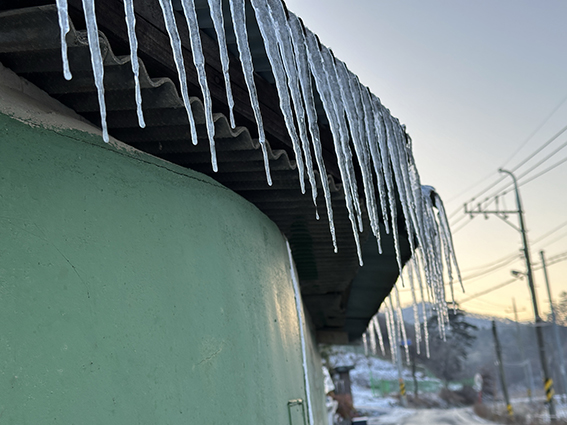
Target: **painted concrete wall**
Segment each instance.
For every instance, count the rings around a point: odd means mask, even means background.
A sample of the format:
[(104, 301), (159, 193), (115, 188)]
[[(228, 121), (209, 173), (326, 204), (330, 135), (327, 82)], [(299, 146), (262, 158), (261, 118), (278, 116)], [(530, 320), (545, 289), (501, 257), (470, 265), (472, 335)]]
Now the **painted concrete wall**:
[[(0, 362), (0, 412), (1, 424), (243, 424), (289, 424), (287, 400), (305, 399), (298, 324), (285, 241), (276, 226), (254, 206), (207, 177), (113, 144), (105, 145), (98, 135), (29, 124), (0, 113)], [(321, 363), (312, 339), (308, 341), (316, 423), (323, 419)]]

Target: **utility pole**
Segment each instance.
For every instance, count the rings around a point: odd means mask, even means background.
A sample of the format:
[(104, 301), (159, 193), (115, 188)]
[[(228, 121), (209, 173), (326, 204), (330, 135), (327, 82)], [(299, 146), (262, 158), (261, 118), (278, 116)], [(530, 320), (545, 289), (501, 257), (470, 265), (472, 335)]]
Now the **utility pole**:
[(517, 311), (515, 300), (516, 299), (512, 298), (515, 321), (516, 325), (517, 341), (521, 356), (522, 362), (524, 365), (524, 372), (526, 376), (526, 382), (528, 389), (527, 391), (530, 403), (532, 402), (533, 384), (533, 377), (531, 367), (531, 363), (526, 358), (524, 348), (521, 337)]
[(513, 417), (513, 410), (510, 401), (505, 378), (504, 369), (502, 358), (501, 349), (497, 333), (495, 321), (493, 319), (492, 324), (492, 330), (494, 339), (497, 358), (502, 389), (505, 398), (507, 410), (510, 417)]
[(471, 214), (482, 214), (487, 215), (491, 213), (502, 219), (507, 223), (511, 225), (506, 219), (506, 214), (511, 213), (518, 213), (520, 229), (512, 225), (515, 229), (520, 231), (523, 245), (524, 256), (526, 264), (526, 275), (531, 295), (534, 312), (536, 337), (541, 365), (544, 378), (544, 387), (546, 395), (551, 423), (556, 423), (556, 411), (553, 397), (554, 393), (553, 386), (553, 382), (550, 376), (547, 362), (542, 327), (542, 321), (539, 314), (531, 264), (530, 255), (525, 227), (522, 206), (517, 181), (513, 173), (503, 169), (499, 169), (499, 173), (504, 173), (510, 175), (513, 181), (516, 198), (517, 211), (500, 211), (497, 207), (496, 211), (481, 211), (481, 205), (478, 206), (478, 211), (468, 211), (465, 204), (465, 212)]
[(558, 355), (559, 365), (560, 370), (562, 378), (563, 395), (567, 397), (567, 381), (562, 347), (560, 341), (559, 333), (557, 325), (556, 320), (555, 310), (553, 305), (548, 276), (545, 258), (544, 251), (540, 251), (541, 260), (549, 299), (552, 320), (555, 340), (556, 351)]

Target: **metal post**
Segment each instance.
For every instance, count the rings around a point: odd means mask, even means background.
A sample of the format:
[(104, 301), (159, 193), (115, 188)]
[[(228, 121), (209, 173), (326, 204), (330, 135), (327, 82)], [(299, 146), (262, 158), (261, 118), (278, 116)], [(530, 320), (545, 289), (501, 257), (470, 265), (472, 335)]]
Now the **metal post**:
[(520, 227), (522, 238), (524, 254), (526, 265), (526, 274), (531, 295), (535, 318), (535, 327), (537, 343), (538, 343), (539, 353), (544, 379), (544, 387), (547, 399), (550, 418), (552, 422), (556, 422), (556, 411), (553, 398), (554, 393), (552, 380), (549, 373), (545, 349), (542, 327), (542, 321), (539, 314), (535, 289), (531, 265), (530, 256), (524, 222), (522, 206), (516, 178), (512, 172), (499, 168), (499, 172), (508, 174), (512, 177), (515, 191)]
[(521, 356), (522, 362), (524, 365), (524, 372), (526, 376), (527, 391), (530, 403), (532, 402), (533, 384), (533, 378), (531, 374), (531, 367), (528, 360), (526, 358), (523, 343), (522, 343), (520, 330), (517, 312), (515, 300), (516, 299), (512, 298), (514, 315), (516, 324), (517, 341)]
[(540, 251), (541, 260), (549, 299), (551, 313), (554, 333), (555, 341), (556, 351), (558, 355), (559, 365), (562, 378), (562, 382), (563, 392), (566, 397), (567, 395), (567, 381), (565, 368), (565, 364), (563, 354), (563, 350), (560, 341), (559, 332), (556, 320), (555, 310), (553, 305), (548, 276), (545, 258), (544, 251)]
[(502, 386), (502, 390), (505, 398), (507, 410), (510, 417), (513, 417), (513, 410), (510, 401), (505, 378), (504, 369), (501, 352), (501, 348), (497, 334), (496, 325), (495, 321), (493, 319), (492, 324), (492, 330), (495, 344), (495, 348), (498, 362), (499, 370), (500, 377)]

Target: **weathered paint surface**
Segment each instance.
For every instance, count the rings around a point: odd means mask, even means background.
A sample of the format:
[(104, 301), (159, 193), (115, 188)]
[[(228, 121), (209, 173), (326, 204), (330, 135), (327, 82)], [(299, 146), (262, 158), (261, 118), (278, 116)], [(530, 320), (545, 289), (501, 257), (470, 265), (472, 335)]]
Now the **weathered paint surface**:
[[(28, 125), (0, 113), (0, 363), (0, 421), (4, 424), (247, 424), (289, 424), (287, 400), (305, 399), (298, 326), (285, 243), (277, 227), (251, 204), (205, 176), (163, 162), (151, 157), (103, 144), (98, 137), (75, 130), (56, 131)], [(322, 420), (322, 383), (319, 358), (310, 340), (315, 417)]]

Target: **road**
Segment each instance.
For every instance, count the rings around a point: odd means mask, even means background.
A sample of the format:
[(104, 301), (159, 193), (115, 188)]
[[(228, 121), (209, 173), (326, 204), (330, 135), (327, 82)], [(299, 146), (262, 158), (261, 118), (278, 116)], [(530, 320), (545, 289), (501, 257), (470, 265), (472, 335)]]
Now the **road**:
[(491, 424), (491, 423), (475, 416), (472, 412), (470, 408), (457, 408), (453, 409), (422, 409), (418, 410), (410, 409), (395, 409), (389, 414), (375, 418), (369, 418), (368, 425), (429, 425), (433, 424), (440, 425), (466, 425)]

